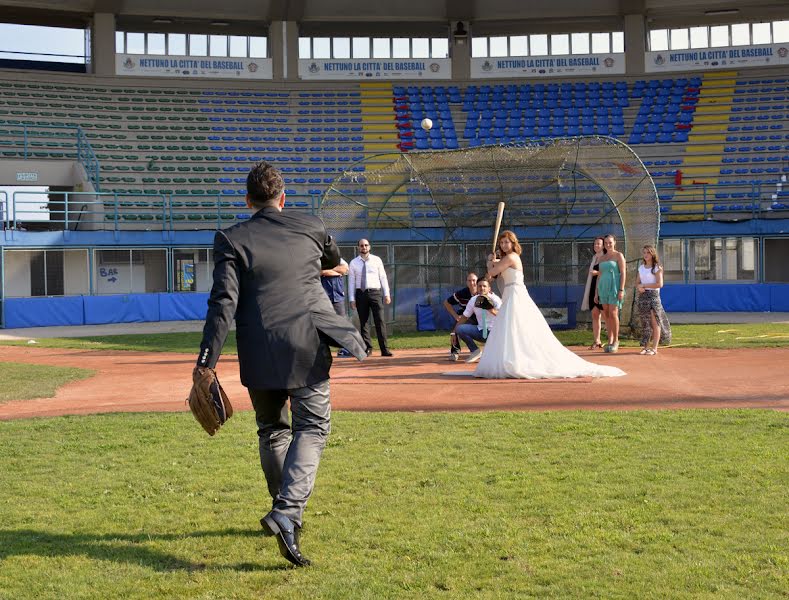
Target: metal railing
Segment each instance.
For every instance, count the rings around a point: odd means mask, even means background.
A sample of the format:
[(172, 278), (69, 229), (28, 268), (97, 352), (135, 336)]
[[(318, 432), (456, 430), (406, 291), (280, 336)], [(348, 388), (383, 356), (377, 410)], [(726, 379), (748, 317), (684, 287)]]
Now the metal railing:
[[(208, 194), (107, 192), (46, 192), (14, 191), (10, 200), (5, 192), (0, 192), (0, 213), (6, 229), (116, 230), (145, 228), (150, 230), (205, 229), (223, 228), (248, 218), (251, 212), (242, 196), (223, 193)], [(780, 191), (775, 184), (750, 185), (708, 184), (702, 186), (684, 187), (681, 195), (660, 202), (662, 220), (672, 220), (676, 217), (692, 220), (709, 220), (733, 218), (789, 218), (789, 191)], [(395, 223), (394, 219), (379, 221), (379, 227), (441, 227), (440, 214), (431, 212), (424, 206), (424, 202), (408, 201), (404, 212)], [(317, 214), (322, 196), (314, 194), (289, 194), (286, 199), (286, 208)], [(367, 228), (370, 224), (365, 206), (368, 200), (360, 195), (359, 228)], [(590, 213), (583, 216), (569, 216), (570, 221), (588, 221), (596, 217)], [(520, 201), (511, 209), (528, 211), (528, 201)], [(545, 199), (535, 197), (535, 208), (544, 209)], [(610, 206), (601, 201), (598, 206), (601, 216)], [(404, 199), (423, 198), (406, 193), (396, 194)], [(592, 204), (583, 204), (588, 211)], [(568, 207), (555, 207), (559, 211)]]
[[(14, 151), (16, 156), (24, 159), (39, 158), (56, 158), (73, 158), (83, 165), (87, 175), (95, 190), (100, 191), (100, 167), (98, 159), (83, 129), (78, 125), (52, 124), (47, 125), (6, 122), (0, 122), (0, 127), (7, 127), (12, 128), (5, 132), (3, 137), (10, 137), (9, 143), (2, 146), (5, 151)], [(45, 152), (38, 148), (51, 148), (54, 152)]]
[[(6, 229), (27, 230), (81, 230), (86, 231), (135, 229), (170, 230), (187, 228), (196, 229), (218, 229), (246, 219), (254, 212), (248, 208), (240, 196), (228, 196), (220, 194), (204, 195), (127, 193), (59, 192), (51, 193), (19, 190), (13, 193), (7, 211), (3, 209), (3, 221)], [(320, 200), (319, 196), (289, 196), (286, 205), (288, 209), (316, 213)], [(182, 227), (178, 224), (189, 224), (193, 227)]]

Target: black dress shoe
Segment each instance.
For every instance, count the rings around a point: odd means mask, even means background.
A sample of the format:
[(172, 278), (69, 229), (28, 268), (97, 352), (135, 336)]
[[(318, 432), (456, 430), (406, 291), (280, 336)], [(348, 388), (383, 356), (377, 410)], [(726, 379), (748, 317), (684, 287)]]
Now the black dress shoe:
[(392, 357), (394, 356), (392, 352), (387, 350), (388, 351), (384, 351), (380, 354), (384, 357)]
[(261, 524), (264, 530), (267, 534), (276, 536), (277, 541), (280, 553), (283, 557), (296, 566), (300, 567), (309, 566), (312, 562), (302, 555), (299, 546), (299, 534), (298, 527), (288, 518), (284, 515), (273, 510), (261, 519)]
[(366, 350), (366, 354), (367, 356), (371, 356), (373, 352), (373, 350), (374, 349), (370, 348)]

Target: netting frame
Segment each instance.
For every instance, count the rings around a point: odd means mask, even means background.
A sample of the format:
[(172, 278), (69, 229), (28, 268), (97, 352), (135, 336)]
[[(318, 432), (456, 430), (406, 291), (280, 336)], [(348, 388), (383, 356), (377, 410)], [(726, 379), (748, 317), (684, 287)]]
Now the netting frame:
[[(409, 229), (409, 241), (420, 241), (443, 244), (456, 243), (458, 226), (449, 222), (447, 218), (459, 205), (468, 206), (462, 198), (474, 198), (475, 213), (463, 216), (484, 229), (492, 227), (495, 208), (500, 199), (507, 202), (510, 212), (509, 223), (522, 230), (538, 225), (557, 225), (533, 219), (527, 210), (518, 218), (512, 219), (513, 198), (543, 191), (555, 186), (559, 197), (570, 178), (577, 195), (577, 179), (594, 184), (603, 195), (609, 209), (599, 219), (586, 223), (589, 232), (607, 217), (621, 224), (621, 235), (617, 236), (617, 247), (625, 256), (627, 263), (627, 289), (633, 290), (642, 247), (648, 245), (657, 246), (660, 228), (660, 209), (658, 193), (653, 180), (640, 158), (630, 147), (617, 139), (605, 136), (580, 136), (574, 137), (537, 139), (501, 145), (490, 145), (454, 150), (428, 150), (405, 153), (382, 153), (367, 157), (339, 175), (323, 194), (319, 207), (320, 215), (331, 232), (356, 232), (357, 236), (374, 240), (377, 234), (387, 233), (383, 238), (392, 239), (394, 230)], [(439, 216), (434, 224), (415, 227), (405, 196), (398, 191), (413, 183), (425, 189)], [(491, 194), (491, 176), (486, 174), (486, 194), (473, 195), (467, 179), (459, 182), (468, 173), (495, 173), (499, 190)], [(631, 322), (634, 295), (629, 291), (621, 315), (622, 324)], [(525, 172), (520, 182), (501, 175), (517, 168)], [(559, 226), (559, 232), (567, 223), (567, 218)]]

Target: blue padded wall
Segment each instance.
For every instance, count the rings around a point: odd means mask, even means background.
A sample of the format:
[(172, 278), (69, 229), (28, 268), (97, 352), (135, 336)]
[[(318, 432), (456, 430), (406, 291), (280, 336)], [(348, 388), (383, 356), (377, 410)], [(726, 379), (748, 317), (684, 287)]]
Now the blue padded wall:
[(789, 284), (769, 284), (770, 302), (770, 310), (774, 312), (789, 312)]
[(696, 286), (696, 312), (735, 312), (739, 311), (754, 312), (770, 311), (770, 295), (769, 286), (763, 285), (735, 284), (709, 284)]
[(158, 295), (159, 303), (160, 321), (204, 320), (207, 312), (207, 302), (209, 295), (208, 293), (162, 293)]
[(61, 297), (11, 298), (5, 300), (4, 304), (5, 328), (24, 328), (28, 327), (84, 325), (83, 296), (67, 296)]
[(158, 294), (130, 294), (128, 295), (96, 296), (84, 296), (85, 324), (101, 324), (114, 323), (160, 321), (159, 303)]
[(696, 285), (692, 284), (671, 284), (664, 285), (660, 292), (662, 304), (666, 312), (696, 312)]

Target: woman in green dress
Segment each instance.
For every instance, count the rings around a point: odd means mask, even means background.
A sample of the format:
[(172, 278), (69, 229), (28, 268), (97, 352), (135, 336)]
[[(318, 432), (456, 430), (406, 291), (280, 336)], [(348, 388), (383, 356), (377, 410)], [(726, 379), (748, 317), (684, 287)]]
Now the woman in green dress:
[(617, 352), (619, 345), (619, 312), (622, 307), (624, 296), (626, 272), (626, 262), (623, 254), (616, 250), (616, 239), (611, 233), (604, 237), (604, 244), (606, 251), (605, 260), (598, 263), (599, 274), (597, 282), (597, 292), (595, 301), (602, 304), (606, 323), (609, 342), (603, 349), (607, 352)]

